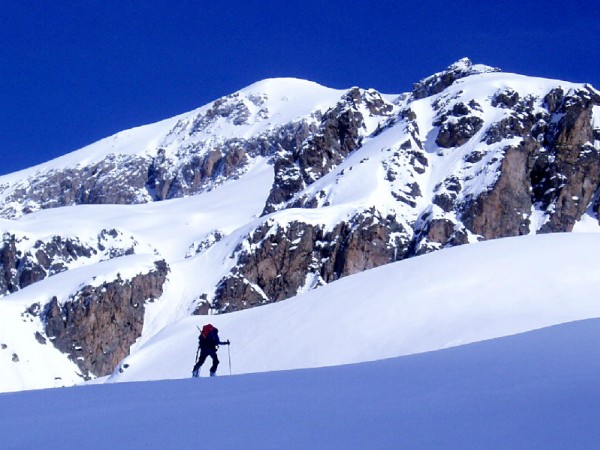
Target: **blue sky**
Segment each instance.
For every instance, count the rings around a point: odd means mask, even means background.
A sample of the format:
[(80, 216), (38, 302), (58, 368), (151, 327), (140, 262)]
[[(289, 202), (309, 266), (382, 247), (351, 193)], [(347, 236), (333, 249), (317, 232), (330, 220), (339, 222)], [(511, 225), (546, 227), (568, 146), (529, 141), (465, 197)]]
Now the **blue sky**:
[(500, 67), (506, 71), (600, 85), (600, 10), (595, 1), (504, 1), (486, 5), (478, 1), (320, 1), (182, 1), (90, 0), (43, 2), (38, 0), (4, 1), (0, 15), (0, 131), (1, 173), (11, 172), (57, 157), (116, 132), (183, 113), (267, 77), (289, 76), (308, 79), (334, 88), (371, 87), (387, 93), (400, 93), (410, 90), (413, 83), (465, 56), (479, 63)]

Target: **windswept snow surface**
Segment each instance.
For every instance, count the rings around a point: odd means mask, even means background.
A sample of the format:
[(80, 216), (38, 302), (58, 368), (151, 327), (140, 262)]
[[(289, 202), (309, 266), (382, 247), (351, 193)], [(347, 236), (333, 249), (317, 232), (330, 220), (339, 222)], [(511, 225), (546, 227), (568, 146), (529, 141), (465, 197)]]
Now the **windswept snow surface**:
[[(600, 284), (597, 250), (600, 246), (600, 235), (571, 233), (510, 238), (457, 247), (384, 266), (345, 278), (318, 289), (285, 301), (225, 315), (188, 317), (166, 328), (133, 351), (109, 381), (134, 381), (185, 378), (190, 376), (196, 349), (197, 327), (209, 321), (219, 328), (221, 339), (232, 340), (231, 349), (221, 348), (221, 374), (229, 374), (227, 351), (231, 352), (232, 370), (235, 374), (339, 365), (388, 358), (440, 349), (513, 334), (576, 320), (600, 317), (600, 303), (596, 300)], [(200, 375), (207, 375), (207, 364)]]
[(0, 410), (7, 412), (0, 422), (2, 449), (44, 448), (49, 449), (79, 448), (110, 449), (216, 448), (231, 449), (362, 449), (366, 448), (389, 449), (504, 449), (508, 448), (549, 449), (591, 449), (600, 447), (598, 411), (600, 361), (596, 343), (600, 341), (600, 320), (595, 319), (561, 325), (532, 332), (429, 353), (354, 365), (207, 379), (114, 384), (23, 392), (0, 395)]

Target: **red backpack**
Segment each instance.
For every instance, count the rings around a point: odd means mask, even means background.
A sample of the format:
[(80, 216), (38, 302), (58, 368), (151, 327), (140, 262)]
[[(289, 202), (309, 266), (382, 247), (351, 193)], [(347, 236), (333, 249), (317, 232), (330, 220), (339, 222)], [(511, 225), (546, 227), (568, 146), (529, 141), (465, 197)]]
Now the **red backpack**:
[[(218, 333), (218, 330), (211, 324), (207, 324), (203, 326), (203, 327), (199, 337), (199, 342), (201, 346), (212, 346), (215, 339), (213, 331)], [(213, 344), (218, 345), (218, 342)]]
[(211, 331), (215, 329), (213, 325), (211, 324), (207, 324), (203, 326), (201, 333), (200, 338), (204, 339), (207, 338)]

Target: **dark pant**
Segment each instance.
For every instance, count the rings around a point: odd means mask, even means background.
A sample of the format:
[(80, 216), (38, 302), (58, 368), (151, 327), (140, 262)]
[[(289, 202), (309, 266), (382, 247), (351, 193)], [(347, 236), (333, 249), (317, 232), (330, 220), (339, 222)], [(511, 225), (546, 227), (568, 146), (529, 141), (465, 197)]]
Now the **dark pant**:
[(216, 373), (218, 364), (219, 366), (219, 361), (217, 357), (216, 350), (211, 351), (207, 351), (201, 350), (200, 356), (193, 369), (193, 371), (199, 371), (200, 368), (204, 363), (207, 357), (210, 356), (213, 362), (209, 372)]

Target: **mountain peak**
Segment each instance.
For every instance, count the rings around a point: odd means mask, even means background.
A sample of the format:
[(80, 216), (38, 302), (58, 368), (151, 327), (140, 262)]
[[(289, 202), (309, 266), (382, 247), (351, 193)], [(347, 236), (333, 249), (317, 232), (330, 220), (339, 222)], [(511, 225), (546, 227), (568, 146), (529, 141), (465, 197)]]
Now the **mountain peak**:
[(447, 72), (453, 72), (458, 74), (462, 74), (463, 77), (477, 74), (499, 72), (501, 71), (501, 69), (489, 66), (482, 64), (475, 64), (467, 57), (465, 57), (460, 59), (452, 64), (442, 73)]
[(270, 78), (262, 79), (242, 89), (240, 92), (255, 93), (260, 92), (262, 93), (274, 91), (288, 91), (292, 88), (317, 89), (327, 89), (327, 88), (315, 82), (303, 79), (292, 77), (272, 77)]
[(438, 93), (442, 91), (459, 79), (469, 76), (487, 73), (500, 72), (501, 69), (481, 64), (474, 64), (469, 58), (465, 57), (447, 67), (444, 71), (436, 73), (416, 83), (413, 88), (413, 96), (417, 99), (425, 98)]
[(256, 98), (270, 99), (271, 101), (288, 103), (303, 103), (311, 99), (326, 98), (337, 98), (345, 91), (332, 89), (312, 81), (297, 78), (287, 77), (269, 78), (258, 81), (240, 90), (232, 95), (237, 95), (251, 99)]

